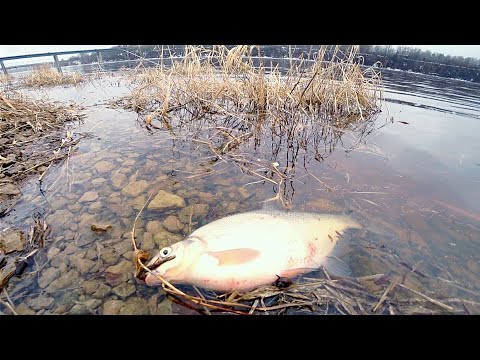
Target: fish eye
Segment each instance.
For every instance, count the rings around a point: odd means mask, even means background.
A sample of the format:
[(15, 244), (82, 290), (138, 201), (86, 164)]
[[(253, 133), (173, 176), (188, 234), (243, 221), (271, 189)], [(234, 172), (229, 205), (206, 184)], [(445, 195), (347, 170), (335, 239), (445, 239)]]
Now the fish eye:
[(164, 258), (168, 257), (172, 252), (173, 251), (171, 247), (166, 247), (162, 249), (161, 248), (160, 255), (163, 259)]

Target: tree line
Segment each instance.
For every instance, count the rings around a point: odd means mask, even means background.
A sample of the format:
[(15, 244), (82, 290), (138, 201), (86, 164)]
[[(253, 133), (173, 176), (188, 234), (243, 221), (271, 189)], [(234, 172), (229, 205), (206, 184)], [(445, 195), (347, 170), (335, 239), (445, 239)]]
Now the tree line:
[[(480, 59), (469, 57), (453, 56), (405, 46), (377, 45), (360, 45), (356, 60), (367, 66), (377, 66), (385, 68), (396, 69), (465, 80), (473, 82), (480, 82)], [(162, 46), (156, 45), (118, 45), (107, 51), (102, 52), (103, 61), (113, 61), (132, 60), (140, 58), (160, 58), (162, 51)], [(257, 55), (278, 58), (293, 57), (314, 58), (320, 46), (316, 45), (262, 45), (253, 50), (252, 55)], [(61, 65), (84, 64), (98, 62), (97, 53), (83, 53), (63, 61)], [(334, 46), (329, 46), (324, 59), (330, 61), (334, 54), (337, 58), (347, 57), (349, 50), (349, 46), (340, 46), (336, 51)], [(163, 57), (178, 56), (183, 56), (185, 49), (184, 45), (163, 45)], [(226, 45), (230, 48), (234, 45)]]

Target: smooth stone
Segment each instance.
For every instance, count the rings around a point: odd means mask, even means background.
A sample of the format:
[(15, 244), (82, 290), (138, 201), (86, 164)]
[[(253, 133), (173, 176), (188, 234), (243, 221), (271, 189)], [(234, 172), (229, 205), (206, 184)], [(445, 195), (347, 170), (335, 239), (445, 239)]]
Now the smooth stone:
[(110, 265), (115, 264), (117, 263), (120, 258), (120, 254), (117, 253), (114, 249), (110, 247), (106, 247), (105, 249), (101, 250), (101, 259), (106, 263)]
[(147, 315), (149, 314), (149, 310), (148, 303), (143, 299), (134, 297), (130, 297), (132, 298), (127, 299), (123, 306), (121, 308), (119, 312), (119, 315)]
[(98, 201), (93, 203), (88, 207), (89, 211), (94, 212), (96, 212), (101, 209), (103, 205), (102, 202)]
[(117, 173), (113, 175), (111, 181), (113, 188), (119, 190), (126, 186), (128, 181), (126, 176), (125, 175), (120, 173)]
[(149, 311), (151, 315), (169, 315), (173, 314), (172, 309), (171, 303), (170, 301), (166, 299), (160, 303), (158, 303), (159, 294), (156, 294), (152, 296), (148, 302)]
[(65, 252), (65, 254), (69, 255), (75, 253), (77, 253), (82, 250), (77, 246), (71, 243), (67, 245), (63, 251)]
[(93, 280), (87, 280), (82, 283), (82, 287), (84, 290), (86, 295), (91, 295), (99, 288), (100, 284), (102, 284), (101, 282)]
[(136, 197), (140, 195), (142, 193), (148, 188), (149, 184), (148, 182), (144, 180), (139, 180), (141, 181), (135, 181), (131, 182), (125, 186), (122, 190), (122, 194), (132, 197)]
[(136, 161), (133, 159), (129, 159), (125, 161), (124, 161), (122, 165), (127, 166), (131, 166), (135, 165)]
[(113, 288), (112, 291), (114, 294), (123, 299), (124, 299), (133, 294), (136, 290), (135, 286), (133, 284), (125, 283), (121, 283), (121, 284)]
[(124, 305), (123, 301), (119, 300), (107, 300), (103, 305), (103, 310), (102, 314), (105, 315), (118, 315), (122, 306)]
[(156, 245), (154, 239), (153, 234), (152, 234), (148, 232), (144, 233), (141, 245), (142, 250), (146, 250), (146, 251), (154, 249)]
[(75, 240), (75, 244), (80, 247), (82, 247), (86, 245), (88, 245), (94, 242), (95, 240), (94, 236), (88, 233), (86, 234), (82, 234)]
[(180, 241), (184, 239), (183, 238), (182, 236), (178, 234), (174, 234), (164, 230), (164, 231), (154, 234), (154, 240), (158, 247), (161, 248), (165, 247)]
[[(50, 265), (56, 267), (60, 268), (60, 266), (64, 265), (66, 266), (70, 264), (69, 255), (63, 251), (54, 256), (50, 262)], [(63, 276), (63, 271), (62, 274)]]
[(105, 279), (108, 284), (112, 286), (116, 286), (121, 283), (125, 283), (131, 276), (133, 279), (133, 275), (135, 271), (133, 261), (123, 260), (116, 265), (108, 267), (105, 271)]
[(50, 283), (56, 279), (61, 275), (61, 271), (57, 268), (53, 267), (49, 267), (41, 271), (40, 275), (38, 279), (38, 283), (39, 287), (43, 289), (43, 288), (47, 287)]
[(196, 195), (199, 199), (201, 201), (210, 204), (214, 202), (215, 200), (215, 198), (213, 194), (205, 192), (197, 192)]
[(16, 311), (18, 315), (34, 315), (35, 313), (35, 311), (33, 310), (25, 304), (23, 302), (15, 307), (15, 311)]
[(93, 294), (93, 298), (98, 299), (103, 299), (107, 297), (111, 292), (112, 291), (111, 287), (110, 287), (105, 284), (101, 283), (98, 288)]
[(151, 220), (153, 221), (149, 221), (146, 226), (146, 231), (150, 233), (154, 234), (158, 232), (164, 231), (164, 229), (161, 222), (157, 220)]
[(73, 269), (55, 280), (46, 288), (48, 293), (57, 290), (66, 288), (70, 286), (75, 283), (79, 283), (80, 279), (80, 275), (78, 271)]
[(91, 313), (88, 307), (84, 304), (77, 304), (72, 307), (72, 309), (67, 313), (70, 315), (86, 315), (91, 314)]
[(82, 209), (83, 208), (80, 204), (76, 203), (75, 204), (69, 205), (67, 206), (68, 210), (73, 211), (71, 212), (79, 213)]
[(96, 262), (89, 259), (77, 259), (72, 261), (73, 264), (76, 268), (81, 274), (86, 273), (87, 273), (95, 266)]
[(119, 254), (124, 254), (125, 252), (132, 251), (133, 246), (131, 240), (124, 240), (119, 243), (114, 245), (114, 247), (115, 251)]
[(45, 309), (48, 308), (54, 304), (54, 298), (47, 295), (45, 296), (40, 296), (36, 298), (31, 300), (28, 302), (28, 306), (33, 310), (37, 312)]
[(66, 209), (61, 209), (63, 210), (58, 210), (53, 213), (46, 218), (47, 224), (53, 225), (56, 227), (64, 227), (66, 223), (72, 222), (75, 218), (75, 217), (70, 211)]
[(224, 205), (223, 210), (224, 215), (227, 215), (232, 214), (238, 212), (239, 208), (239, 204), (236, 202), (228, 202), (228, 203)]
[(181, 208), (185, 207), (185, 203), (184, 199), (177, 195), (167, 192), (161, 189), (153, 199), (152, 199), (147, 208), (151, 210), (165, 210), (170, 209)]
[(52, 247), (48, 250), (47, 254), (47, 258), (49, 261), (55, 256), (60, 253), (60, 249), (59, 249), (56, 247)]
[(97, 178), (93, 180), (91, 181), (93, 182), (91, 182), (94, 187), (99, 187), (103, 185), (107, 181), (105, 180), (107, 179), (99, 177), (101, 178)]
[(98, 299), (89, 299), (84, 302), (84, 305), (88, 308), (92, 310), (94, 310), (100, 306), (102, 302)]
[(4, 231), (0, 231), (0, 249), (6, 254), (10, 253), (14, 251), (22, 251), (27, 246), (26, 241), (23, 234), (20, 230), (14, 229), (8, 229)]
[(100, 173), (107, 173), (114, 169), (115, 168), (115, 164), (111, 162), (107, 161), (100, 161), (96, 163), (94, 167)]
[(192, 214), (192, 221), (201, 219), (205, 218), (208, 214), (209, 209), (209, 205), (207, 204), (195, 204), (187, 206), (180, 211), (179, 216), (180, 221), (181, 221), (186, 224), (189, 224), (190, 220), (190, 214)]
[(118, 193), (111, 193), (107, 198), (107, 202), (110, 204), (121, 204), (122, 200), (122, 199)]
[(169, 215), (162, 223), (163, 227), (169, 231), (174, 233), (178, 233), (179, 232), (184, 228), (184, 225), (177, 216)]
[(134, 253), (131, 249), (130, 251), (128, 251), (122, 254), (122, 257), (128, 260), (132, 260), (134, 255)]
[(131, 200), (127, 203), (134, 208), (134, 209), (139, 210), (142, 208), (145, 203), (147, 198), (143, 195), (141, 195), (132, 200)]

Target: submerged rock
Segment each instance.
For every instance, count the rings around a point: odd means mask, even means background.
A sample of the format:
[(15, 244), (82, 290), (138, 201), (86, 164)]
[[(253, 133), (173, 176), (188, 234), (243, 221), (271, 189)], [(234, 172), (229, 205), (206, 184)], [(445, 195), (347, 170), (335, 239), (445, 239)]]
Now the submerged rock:
[(103, 305), (103, 310), (102, 314), (105, 315), (118, 315), (122, 306), (124, 305), (123, 301), (119, 300), (107, 300)]
[(45, 296), (40, 296), (36, 298), (29, 301), (28, 304), (29, 307), (36, 312), (42, 310), (49, 308), (54, 304), (54, 298), (51, 297), (47, 295)]
[(183, 238), (182, 236), (178, 234), (174, 234), (165, 230), (162, 231), (155, 234), (154, 235), (154, 241), (160, 249), (166, 246), (170, 246), (170, 245), (180, 241), (184, 239)]
[(170, 209), (181, 208), (185, 207), (185, 203), (184, 199), (177, 195), (167, 192), (161, 189), (157, 194), (151, 201), (148, 206), (148, 209), (153, 210), (165, 210)]
[(88, 273), (96, 264), (96, 262), (88, 259), (86, 259), (79, 258), (74, 260), (72, 259), (71, 261), (78, 271), (83, 274), (84, 273)]
[(197, 220), (199, 220), (205, 218), (208, 214), (209, 209), (209, 205), (207, 204), (195, 204), (188, 206), (181, 210), (179, 214), (179, 219), (185, 224), (189, 224), (190, 218), (190, 214), (192, 214), (192, 221)]
[(119, 312), (119, 315), (148, 315), (149, 313), (149, 308), (147, 302), (143, 299), (134, 297), (130, 297), (132, 298), (127, 299), (123, 306), (121, 308)]
[(75, 283), (77, 283), (77, 286), (80, 281), (80, 275), (78, 271), (73, 269), (72, 269), (64, 275), (60, 277), (55, 280), (46, 288), (47, 292), (53, 292), (53, 291), (66, 288)]
[(68, 313), (68, 315), (86, 315), (91, 314), (91, 313), (89, 309), (86, 305), (82, 304), (77, 304), (72, 307), (72, 308)]
[(98, 288), (93, 294), (93, 298), (98, 299), (102, 299), (106, 298), (111, 292), (112, 290), (113, 289), (105, 284), (101, 283)]
[(121, 255), (122, 254), (118, 254), (114, 249), (110, 247), (107, 247), (101, 250), (101, 258), (105, 263), (109, 264), (113, 264), (117, 263)]
[(122, 193), (125, 195), (132, 197), (137, 197), (147, 189), (149, 185), (147, 181), (143, 180), (138, 180), (140, 181), (133, 181), (131, 182), (122, 189)]
[(143, 195), (141, 195), (132, 200), (131, 200), (127, 203), (134, 208), (134, 209), (139, 210), (142, 208), (145, 203), (147, 198)]
[(100, 161), (96, 163), (94, 167), (100, 173), (107, 173), (111, 171), (115, 168), (115, 164), (111, 162), (107, 161)]
[(151, 315), (170, 315), (173, 313), (172, 310), (171, 302), (169, 300), (165, 299), (160, 304), (159, 301), (160, 294), (156, 293), (158, 294), (153, 295), (148, 302), (149, 310)]
[(184, 226), (182, 222), (180, 221), (178, 217), (171, 215), (164, 220), (162, 224), (167, 230), (171, 232), (176, 233), (180, 232), (183, 228)]
[(154, 239), (153, 234), (146, 232), (145, 234), (144, 232), (143, 238), (141, 244), (141, 249), (146, 251), (154, 249), (156, 245)]
[(57, 268), (53, 267), (49, 267), (41, 271), (40, 275), (38, 279), (38, 283), (39, 287), (43, 289), (43, 288), (47, 287), (50, 283), (56, 279), (61, 275), (61, 271)]
[(26, 246), (26, 241), (23, 234), (20, 230), (14, 229), (8, 229), (0, 232), (0, 250), (7, 254), (16, 251), (23, 251)]
[(132, 166), (137, 162), (133, 159), (129, 159), (125, 161), (124, 161), (122, 165), (127, 166)]
[(146, 226), (146, 231), (150, 233), (154, 234), (161, 231), (164, 231), (164, 229), (161, 222), (157, 220), (151, 220), (153, 221), (149, 221)]
[(107, 181), (105, 180), (107, 179), (99, 177), (101, 178), (97, 178), (93, 180), (91, 181), (93, 182), (91, 182), (94, 187), (100, 187)]
[(91, 202), (97, 199), (98, 199), (99, 196), (97, 192), (91, 191), (87, 191), (89, 192), (84, 193), (82, 197), (79, 200), (80, 203), (85, 202)]
[(33, 310), (25, 304), (23, 303), (22, 303), (15, 307), (15, 311), (16, 311), (18, 315), (34, 315), (35, 313), (35, 311)]
[(116, 286), (127, 281), (131, 276), (132, 278), (135, 271), (133, 261), (124, 260), (116, 265), (108, 267), (105, 271), (105, 279), (108, 284), (112, 286)]
[(66, 209), (61, 209), (63, 210), (58, 210), (53, 213), (46, 218), (47, 225), (48, 224), (58, 227), (63, 227), (68, 223), (72, 222), (75, 218), (75, 217), (70, 211)]
[(127, 183), (127, 178), (124, 174), (118, 173), (117, 173), (113, 175), (111, 181), (113, 188), (117, 189), (118, 190), (122, 189)]
[(125, 283), (121, 283), (121, 284), (113, 288), (112, 291), (114, 294), (123, 299), (124, 299), (133, 294), (136, 290), (135, 286), (133, 284)]

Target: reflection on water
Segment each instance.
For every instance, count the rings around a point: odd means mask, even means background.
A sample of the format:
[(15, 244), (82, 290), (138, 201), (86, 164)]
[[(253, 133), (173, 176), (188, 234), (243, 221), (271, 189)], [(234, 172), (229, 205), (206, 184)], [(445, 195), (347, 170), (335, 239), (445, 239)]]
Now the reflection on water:
[[(162, 190), (177, 196), (154, 208), (145, 209), (137, 224), (137, 237), (142, 249), (153, 250), (180, 240), (187, 234), (204, 224), (229, 214), (260, 208), (264, 199), (273, 198), (279, 191), (294, 210), (325, 212), (353, 211), (353, 215), (364, 224), (368, 231), (358, 239), (352, 253), (352, 269), (357, 276), (379, 273), (399, 273), (405, 284), (428, 294), (434, 292), (444, 297), (469, 299), (467, 310), (478, 313), (480, 256), (480, 194), (477, 189), (480, 182), (480, 134), (478, 85), (400, 72), (385, 72), (386, 102), (382, 114), (360, 125), (315, 127), (306, 120), (290, 132), (278, 127), (266, 128), (254, 135), (233, 141), (248, 132), (232, 119), (205, 119), (202, 127), (176, 126), (169, 130), (147, 129), (135, 113), (106, 107), (105, 102), (129, 92), (124, 79), (112, 77), (75, 88), (56, 88), (46, 91), (30, 91), (35, 97), (47, 94), (55, 99), (72, 100), (86, 105), (88, 117), (75, 131), (92, 133), (91, 137), (83, 139), (70, 159), (48, 174), (41, 185), (34, 179), (25, 185), (22, 200), (8, 217), (0, 219), (1, 225), (27, 226), (35, 212), (43, 213), (52, 229), (51, 240), (22, 277), (11, 279), (8, 289), (12, 301), (25, 313), (167, 314), (188, 311), (182, 307), (172, 304), (158, 288), (150, 288), (133, 278), (131, 231), (134, 218), (149, 196)], [(107, 232), (91, 231), (92, 225), (101, 226), (112, 225)]]

